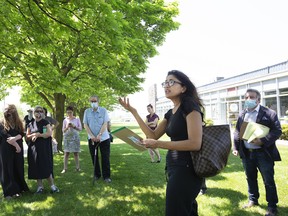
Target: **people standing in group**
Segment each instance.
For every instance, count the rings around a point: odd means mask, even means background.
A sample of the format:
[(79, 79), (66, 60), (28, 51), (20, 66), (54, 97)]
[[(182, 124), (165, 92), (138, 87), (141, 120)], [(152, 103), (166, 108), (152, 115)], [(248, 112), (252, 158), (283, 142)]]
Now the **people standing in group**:
[(38, 187), (35, 193), (41, 194), (44, 190), (43, 179), (47, 179), (50, 185), (51, 189), (51, 193), (55, 193), (59, 192), (59, 190), (54, 183), (53, 166), (52, 140), (52, 129), (50, 123), (44, 119), (44, 109), (40, 106), (36, 106), (34, 109), (34, 115), (35, 121), (30, 123), (28, 126), (26, 135), (28, 143), (28, 179), (33, 179), (37, 180)]
[(27, 127), (30, 122), (34, 121), (33, 114), (33, 108), (32, 110), (31, 108), (27, 110), (27, 114), (24, 118), (25, 126), (25, 132), (27, 129)]
[[(159, 119), (160, 120), (159, 116), (155, 113), (152, 105), (150, 104), (148, 105), (147, 106), (147, 110), (149, 114), (146, 117), (145, 122), (147, 126), (153, 130), (155, 130), (158, 124)], [(154, 163), (155, 161), (155, 155), (157, 158), (156, 162), (159, 163), (160, 163), (161, 159), (161, 156), (158, 148), (152, 149), (153, 148), (148, 148), (149, 156), (150, 154), (151, 163)]]
[[(195, 86), (185, 74), (177, 70), (169, 71), (165, 81), (161, 84), (165, 91), (165, 96), (172, 101), (174, 105), (173, 109), (168, 110), (163, 119), (154, 131), (148, 127), (139, 115), (136, 109), (130, 105), (129, 98), (119, 99), (120, 104), (127, 110), (131, 112), (137, 121), (140, 127), (148, 139), (142, 141), (147, 148), (157, 148), (168, 149), (166, 159), (167, 179), (168, 179), (166, 191), (166, 216), (184, 215), (198, 215), (198, 209), (196, 199), (201, 187), (202, 178), (196, 175), (194, 169), (190, 153), (190, 151), (196, 151), (200, 150), (202, 141), (202, 125), (204, 108), (199, 97)], [(165, 132), (171, 139), (171, 141), (162, 141), (158, 140)]]
[(63, 121), (63, 125), (62, 129), (63, 133), (64, 151), (64, 167), (61, 173), (65, 173), (67, 171), (69, 154), (72, 153), (74, 154), (74, 158), (76, 167), (76, 171), (80, 171), (79, 159), (80, 147), (80, 137), (79, 133), (82, 129), (82, 125), (79, 118), (75, 117), (73, 114), (73, 110), (74, 110), (72, 106), (67, 106), (66, 111), (67, 116)]
[[(268, 208), (265, 216), (273, 216), (277, 215), (277, 207), (278, 199), (277, 190), (274, 178), (274, 162), (282, 160), (281, 159), (279, 152), (275, 144), (275, 142), (282, 134), (281, 124), (275, 111), (260, 105), (261, 95), (259, 91), (255, 89), (248, 89), (244, 96), (245, 100), (244, 109), (240, 114), (236, 124), (236, 128), (234, 134), (234, 144), (232, 153), (236, 156), (240, 155), (245, 172), (248, 185), (249, 202), (243, 208), (248, 208), (259, 205), (258, 198), (260, 197), (257, 177), (258, 171), (260, 172), (264, 182), (266, 194), (266, 200), (268, 204)], [(250, 142), (240, 139), (239, 133), (243, 122), (255, 122), (266, 126), (270, 129), (268, 134), (264, 137), (260, 138), (256, 138)]]
[(8, 199), (15, 197), (19, 197), (23, 192), (30, 191), (26, 183), (24, 176), (24, 167), (23, 144), (24, 130), (24, 126), (22, 121), (19, 116), (15, 105), (11, 104), (7, 104), (4, 109), (4, 117), (0, 124), (0, 179), (4, 197)]
[[(86, 109), (84, 113), (83, 121), (85, 130), (86, 130), (88, 135), (88, 139), (89, 149), (94, 167), (94, 177), (96, 181), (102, 176), (105, 182), (110, 183), (111, 181), (110, 174), (111, 176), (110, 163), (110, 138), (109, 133), (107, 129), (107, 125), (109, 120), (108, 112), (104, 107), (100, 107), (99, 104), (100, 101), (98, 96), (94, 95), (89, 98), (89, 101), (91, 105), (91, 108)], [(98, 152), (99, 147), (101, 154), (101, 163), (102, 175), (101, 173), (99, 162), (99, 156)]]

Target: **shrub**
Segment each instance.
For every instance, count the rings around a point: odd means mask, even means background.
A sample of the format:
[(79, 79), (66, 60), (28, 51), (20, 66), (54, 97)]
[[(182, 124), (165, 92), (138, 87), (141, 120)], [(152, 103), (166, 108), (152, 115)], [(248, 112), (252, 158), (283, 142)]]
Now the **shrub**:
[(288, 124), (283, 124), (281, 125), (282, 127), (282, 135), (280, 137), (281, 140), (288, 140)]

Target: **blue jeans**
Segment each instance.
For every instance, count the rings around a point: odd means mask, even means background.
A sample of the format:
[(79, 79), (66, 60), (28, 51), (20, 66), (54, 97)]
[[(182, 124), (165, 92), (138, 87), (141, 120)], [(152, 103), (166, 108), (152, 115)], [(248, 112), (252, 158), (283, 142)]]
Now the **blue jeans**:
[(277, 207), (278, 199), (277, 191), (274, 179), (274, 162), (272, 158), (264, 151), (254, 151), (249, 153), (246, 157), (242, 159), (243, 166), (246, 174), (248, 184), (248, 188), (249, 200), (254, 201), (252, 202), (258, 203), (259, 196), (260, 196), (259, 192), (257, 176), (258, 170), (259, 170), (262, 176), (264, 182), (266, 193), (266, 199), (269, 208), (275, 209)]

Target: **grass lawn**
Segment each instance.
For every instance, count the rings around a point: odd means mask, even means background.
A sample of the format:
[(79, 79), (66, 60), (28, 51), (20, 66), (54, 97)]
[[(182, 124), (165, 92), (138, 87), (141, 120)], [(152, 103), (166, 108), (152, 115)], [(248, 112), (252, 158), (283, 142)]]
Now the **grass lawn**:
[[(64, 174), (60, 173), (63, 168), (63, 154), (56, 154), (54, 157), (54, 168), (55, 182), (60, 190), (60, 194), (50, 194), (47, 181), (44, 181), (45, 193), (40, 195), (35, 195), (36, 185), (36, 181), (31, 180), (27, 180), (31, 192), (28, 192), (19, 198), (11, 200), (0, 199), (0, 215), (82, 215), (80, 216), (91, 215), (107, 216), (116, 215), (144, 215), (159, 216), (164, 215), (165, 203), (165, 192), (166, 184), (164, 171), (166, 150), (160, 150), (163, 159), (160, 164), (150, 162), (148, 151), (141, 152), (115, 138), (114, 142), (111, 146), (111, 158), (112, 184), (107, 184), (101, 179), (92, 186), (92, 164), (88, 149), (86, 138), (86, 133), (83, 131), (81, 135), (81, 143), (80, 164), (82, 171), (77, 173), (75, 170), (74, 159), (70, 156), (68, 168), (68, 172)], [(212, 178), (208, 178), (206, 183), (208, 187), (207, 194), (198, 197), (199, 211), (199, 216), (223, 216), (264, 215), (266, 209), (265, 192), (261, 176), (259, 176), (260, 200), (260, 206), (247, 210), (241, 208), (247, 201), (247, 185), (240, 159), (231, 154), (227, 168), (220, 174)], [(288, 215), (288, 196), (287, 177), (288, 163), (286, 159), (288, 156), (288, 146), (279, 146), (279, 148), (283, 161), (276, 163), (275, 168), (276, 183), (278, 188), (279, 204), (279, 215)], [(138, 133), (143, 136), (138, 127), (134, 126), (129, 126), (133, 131)], [(111, 129), (114, 129), (121, 126), (114, 125)]]

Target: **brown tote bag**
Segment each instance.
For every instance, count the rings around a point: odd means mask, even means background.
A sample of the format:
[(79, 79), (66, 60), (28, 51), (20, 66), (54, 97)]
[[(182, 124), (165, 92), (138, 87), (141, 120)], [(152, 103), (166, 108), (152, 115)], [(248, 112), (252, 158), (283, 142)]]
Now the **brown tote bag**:
[(216, 175), (220, 173), (224, 169), (227, 164), (228, 159), (231, 149), (231, 134), (230, 127), (227, 123), (226, 125), (203, 126), (203, 130), (202, 145), (200, 151), (191, 151), (191, 155), (195, 171), (198, 176), (203, 177), (211, 177)]

